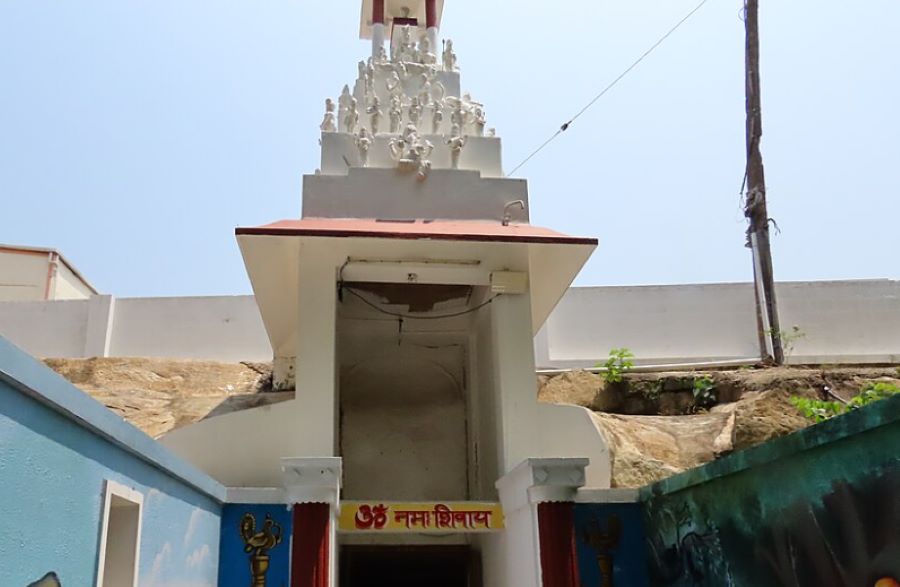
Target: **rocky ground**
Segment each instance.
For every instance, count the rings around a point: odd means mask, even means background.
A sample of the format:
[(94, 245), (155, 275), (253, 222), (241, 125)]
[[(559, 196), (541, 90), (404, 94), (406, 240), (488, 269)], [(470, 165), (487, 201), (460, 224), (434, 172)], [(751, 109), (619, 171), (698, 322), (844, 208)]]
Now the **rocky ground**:
[[(885, 380), (900, 384), (898, 367), (825, 367), (817, 368), (771, 368), (722, 370), (699, 373), (628, 373), (620, 384), (607, 384), (601, 375), (578, 370), (553, 376), (538, 376), (540, 402), (575, 404), (591, 409), (608, 441), (613, 462), (613, 485), (619, 487), (638, 487), (704, 463), (735, 450), (746, 448), (797, 430), (810, 424), (788, 400), (793, 396), (828, 399), (826, 390), (847, 400), (869, 381)], [(169, 431), (216, 415), (293, 399), (293, 392), (271, 392), (271, 364), (239, 363), (132, 358), (97, 358), (93, 359), (47, 359), (46, 363), (81, 389), (155, 438)], [(694, 398), (695, 380), (703, 378), (710, 390), (705, 398)]]
[(293, 399), (293, 393), (271, 393), (271, 366), (267, 364), (243, 363), (220, 363), (204, 361), (181, 361), (161, 359), (127, 358), (93, 358), (89, 359), (46, 359), (45, 363), (78, 387), (151, 436), (157, 438), (169, 431), (215, 415)]
[[(580, 371), (540, 378), (539, 399), (544, 402), (577, 404), (592, 409), (609, 443), (613, 464), (613, 484), (617, 487), (639, 487), (704, 463), (735, 450), (744, 449), (798, 430), (811, 424), (789, 401), (792, 396), (831, 399), (829, 392), (846, 400), (852, 398), (869, 381), (889, 381), (900, 385), (900, 372), (897, 367), (823, 367), (816, 368), (753, 368), (691, 373), (626, 374), (623, 383), (607, 384), (601, 375)], [(698, 401), (694, 396), (695, 381), (701, 377), (711, 386), (708, 401)]]

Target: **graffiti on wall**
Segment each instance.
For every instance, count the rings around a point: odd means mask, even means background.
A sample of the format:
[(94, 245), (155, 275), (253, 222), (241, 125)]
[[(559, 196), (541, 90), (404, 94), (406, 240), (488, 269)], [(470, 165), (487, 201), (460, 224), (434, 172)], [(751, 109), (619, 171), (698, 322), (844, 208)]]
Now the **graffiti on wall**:
[(247, 505), (229, 504), (223, 508), (220, 547), (219, 587), (287, 587), (289, 571), (289, 548), (292, 523), (291, 513), (285, 505)]
[(793, 504), (778, 523), (756, 541), (754, 551), (756, 560), (774, 576), (773, 585), (788, 587), (812, 585), (827, 587), (849, 585), (888, 587), (900, 587), (900, 471), (896, 470), (884, 476), (870, 479), (857, 485), (841, 481), (834, 483), (830, 492), (815, 506), (801, 501)]
[(681, 587), (705, 585), (732, 585), (725, 555), (718, 539), (718, 530), (713, 523), (703, 520), (691, 507), (689, 503), (683, 502), (673, 507), (661, 507), (656, 510), (653, 526), (654, 530), (647, 542), (648, 556), (654, 585)]
[(582, 587), (644, 587), (648, 586), (645, 561), (643, 556), (645, 536), (640, 504), (632, 503), (608, 504), (576, 504), (574, 508), (574, 526), (580, 580)]
[[(900, 482), (900, 466), (853, 481), (840, 480), (831, 482), (826, 492), (818, 498), (812, 491), (780, 508), (768, 494), (748, 493), (738, 501), (739, 507), (733, 508), (729, 499), (716, 499), (715, 492), (693, 496), (690, 492), (655, 498), (646, 505), (649, 529), (648, 556), (653, 584), (671, 586), (770, 585), (776, 587), (900, 587)], [(740, 487), (726, 487), (728, 480), (722, 480), (717, 492), (740, 491)]]

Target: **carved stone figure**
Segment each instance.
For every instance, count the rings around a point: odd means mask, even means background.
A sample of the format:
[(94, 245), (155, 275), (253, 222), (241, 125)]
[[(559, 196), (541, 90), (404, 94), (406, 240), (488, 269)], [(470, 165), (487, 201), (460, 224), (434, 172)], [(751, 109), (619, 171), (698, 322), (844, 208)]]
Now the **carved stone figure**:
[(427, 35), (422, 37), (419, 46), (419, 62), (427, 66), (434, 66), (437, 62), (437, 56), (432, 51), (432, 47)]
[(442, 102), (437, 101), (433, 103), (432, 134), (439, 134), (441, 126), (443, 122), (444, 117), (443, 112), (443, 106)]
[(358, 104), (356, 98), (352, 97), (350, 99), (344, 124), (346, 132), (355, 133), (359, 122), (359, 117)]
[(411, 100), (411, 103), (409, 109), (409, 118), (410, 124), (417, 127), (420, 121), (422, 111), (422, 107), (417, 97), (414, 96)]
[(488, 131), (488, 136), (491, 137), (496, 137), (496, 128), (489, 128)]
[(390, 122), (390, 132), (393, 134), (399, 133), (402, 120), (402, 102), (399, 95), (393, 95), (391, 98), (391, 103), (389, 112)]
[(350, 93), (349, 86), (345, 85), (339, 98), (338, 103), (339, 103), (338, 120), (339, 130), (342, 132), (348, 132), (345, 125), (347, 115), (352, 97)]
[(416, 171), (419, 180), (425, 180), (432, 166), (429, 158), (434, 148), (431, 142), (420, 137), (415, 125), (408, 124), (402, 135), (391, 140), (389, 147), (393, 158), (398, 161), (398, 168), (402, 171)]
[(458, 71), (457, 57), (453, 49), (453, 41), (447, 38), (444, 42), (444, 47), (442, 57), (444, 71), (450, 72), (454, 72)]
[(432, 85), (428, 77), (428, 75), (423, 73), (421, 76), (421, 83), (418, 95), (419, 104), (424, 108), (426, 108), (430, 105), (432, 97)]
[(438, 80), (433, 80), (432, 85), (431, 96), (433, 101), (438, 102), (442, 102), (445, 96), (446, 92), (444, 85)]
[(373, 63), (370, 59), (366, 67), (365, 76), (365, 84), (367, 95), (375, 95), (375, 72)]
[(395, 70), (398, 74), (399, 78), (403, 81), (407, 81), (412, 76), (407, 65), (405, 62), (400, 62), (395, 65)]
[(459, 169), (459, 160), (462, 149), (466, 146), (467, 137), (463, 136), (461, 128), (457, 125), (453, 125), (450, 138), (445, 141), (450, 150), (451, 156), (451, 169)]
[(369, 150), (373, 142), (373, 135), (363, 126), (356, 137), (355, 141), (359, 154), (362, 167), (368, 167), (368, 158)]
[(366, 76), (366, 68), (367, 70), (366, 62), (362, 60), (358, 62), (358, 80), (365, 80)]
[(335, 117), (335, 104), (329, 97), (326, 101), (326, 110), (323, 121), (320, 126), (321, 130), (324, 132), (336, 132)]
[(459, 127), (462, 130), (464, 130), (467, 116), (465, 111), (463, 102), (458, 99), (454, 101), (454, 106), (451, 115), (451, 125)]
[(483, 137), (486, 124), (486, 119), (484, 111), (482, 107), (476, 107), (474, 111), (473, 122), (475, 130), (475, 136)]
[(402, 89), (402, 83), (399, 75), (396, 71), (392, 71), (390, 75), (385, 82), (385, 86), (389, 93), (396, 95), (400, 93)]
[(384, 47), (380, 45), (376, 50), (373, 61), (377, 65), (382, 65), (388, 63), (389, 61), (387, 53)]
[(408, 26), (404, 26), (399, 29), (400, 36), (396, 46), (397, 47), (396, 52), (395, 61), (402, 62), (413, 62), (416, 58), (416, 52), (415, 43), (412, 37), (412, 27)]
[(374, 95), (371, 103), (367, 109), (367, 113), (370, 114), (371, 129), (373, 134), (378, 135), (381, 120), (383, 116), (383, 112), (381, 108), (380, 100), (377, 95)]

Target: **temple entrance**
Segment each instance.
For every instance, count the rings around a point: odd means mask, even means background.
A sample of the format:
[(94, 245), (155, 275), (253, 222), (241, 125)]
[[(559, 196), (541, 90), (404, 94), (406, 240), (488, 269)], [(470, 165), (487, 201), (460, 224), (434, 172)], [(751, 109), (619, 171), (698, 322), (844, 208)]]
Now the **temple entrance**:
[(474, 552), (468, 546), (391, 546), (343, 546), (340, 551), (339, 587), (382, 587), (388, 585), (392, 587), (481, 587), (480, 576)]
[(466, 368), (468, 338), (464, 316), (440, 321), (409, 318), (402, 321), (391, 315), (386, 315), (375, 308), (408, 316), (427, 316), (436, 305), (445, 314), (465, 310), (470, 289), (451, 286), (418, 287), (406, 284), (347, 284), (338, 312), (339, 400), (339, 453), (343, 460), (342, 498), (346, 500), (440, 501), (463, 501), (469, 498), (469, 461), (467, 381)]

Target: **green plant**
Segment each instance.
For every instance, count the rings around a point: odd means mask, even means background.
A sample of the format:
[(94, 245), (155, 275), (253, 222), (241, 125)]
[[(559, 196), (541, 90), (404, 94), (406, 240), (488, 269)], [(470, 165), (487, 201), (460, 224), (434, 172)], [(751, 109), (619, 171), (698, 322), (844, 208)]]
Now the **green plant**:
[(623, 376), (635, 365), (631, 359), (635, 356), (628, 348), (616, 348), (610, 350), (608, 358), (604, 364), (605, 371), (603, 375), (604, 379), (607, 383), (618, 383), (623, 381)]
[(845, 413), (847, 406), (841, 402), (833, 401), (827, 401), (796, 396), (792, 396), (790, 399), (791, 404), (795, 406), (802, 415), (816, 423), (818, 423), (838, 415)]
[(806, 337), (806, 333), (802, 331), (798, 325), (793, 325), (789, 331), (769, 329), (765, 333), (771, 337), (777, 336), (780, 340), (785, 356), (789, 358), (793, 353), (795, 344), (798, 341)]
[(790, 398), (790, 402), (799, 410), (801, 414), (817, 423), (848, 412), (900, 393), (900, 387), (895, 384), (886, 382), (869, 382), (861, 389), (859, 394), (847, 402), (818, 400), (794, 396)]
[(693, 384), (693, 390), (694, 406), (697, 408), (707, 408), (716, 404), (718, 400), (715, 381), (710, 375), (704, 375), (694, 379)]

